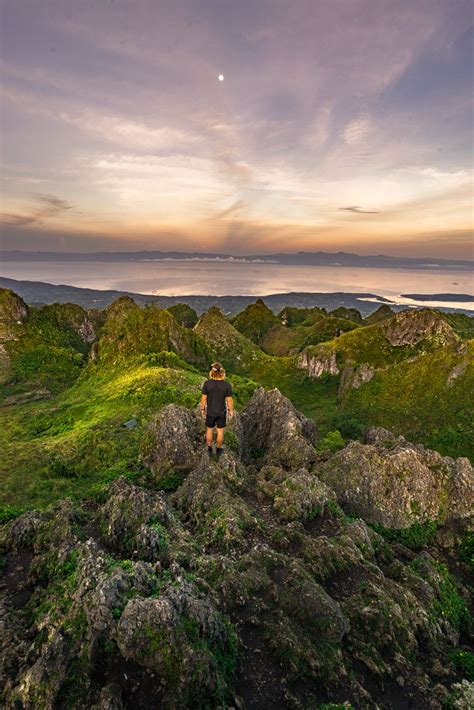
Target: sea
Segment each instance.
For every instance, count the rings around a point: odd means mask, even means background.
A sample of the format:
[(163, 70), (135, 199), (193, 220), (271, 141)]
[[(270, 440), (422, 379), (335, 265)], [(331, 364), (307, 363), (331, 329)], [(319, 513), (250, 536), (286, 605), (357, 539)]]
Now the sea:
[(299, 265), (289, 265), (270, 263), (221, 262), (198, 260), (154, 261), (145, 260), (124, 262), (63, 262), (0, 262), (0, 275), (9, 278), (106, 290), (111, 289), (146, 294), (175, 296), (190, 295), (248, 295), (263, 296), (277, 293), (300, 292), (327, 293), (336, 292), (369, 293), (376, 294), (398, 304), (453, 307), (474, 310), (474, 296), (470, 301), (448, 300), (421, 300), (405, 298), (402, 294), (474, 294), (474, 275), (464, 270), (383, 268)]

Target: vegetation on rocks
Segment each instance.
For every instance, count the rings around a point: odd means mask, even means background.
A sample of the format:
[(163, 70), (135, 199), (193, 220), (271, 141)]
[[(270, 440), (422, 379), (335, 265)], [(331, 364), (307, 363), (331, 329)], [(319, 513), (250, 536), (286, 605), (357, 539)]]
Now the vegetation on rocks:
[[(13, 294), (0, 292), (0, 336), (4, 379), (1, 391), (0, 474), (3, 502), (0, 512), (0, 705), (13, 708), (243, 708), (365, 708), (372, 710), (468, 708), (472, 694), (472, 586), (474, 483), (469, 459), (471, 437), (472, 348), (470, 323), (426, 310), (393, 316), (383, 306), (369, 324), (350, 310), (288, 309), (276, 316), (258, 302), (230, 323), (219, 309), (213, 308), (196, 322), (188, 309), (139, 308), (130, 298), (122, 298), (101, 312), (70, 306), (28, 307)], [(236, 409), (220, 461), (209, 459), (204, 443), (204, 423), (196, 406), (212, 358), (223, 361), (233, 387)], [(312, 377), (299, 358), (315, 354), (305, 338), (330, 337), (313, 346), (328, 357), (326, 370), (314, 361)], [(296, 350), (292, 355), (271, 355), (269, 337)]]

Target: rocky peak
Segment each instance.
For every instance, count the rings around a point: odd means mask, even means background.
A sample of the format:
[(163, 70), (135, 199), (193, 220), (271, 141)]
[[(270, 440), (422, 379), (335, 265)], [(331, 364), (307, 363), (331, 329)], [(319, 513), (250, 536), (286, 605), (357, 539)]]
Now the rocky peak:
[[(217, 463), (203, 451), (203, 423), (196, 413), (170, 404), (153, 420), (143, 461), (152, 468), (145, 487), (120, 476), (83, 505), (67, 499), (42, 512), (30, 511), (0, 527), (4, 588), (0, 586), (0, 680), (5, 707), (61, 707), (71, 694), (77, 707), (105, 708), (266, 707), (319, 707), (328, 701), (374, 710), (409, 695), (415, 706), (439, 710), (453, 688), (457, 698), (469, 696), (452, 659), (465, 624), (467, 590), (450, 576), (439, 543), (422, 550), (387, 541), (356, 514), (385, 526), (401, 526), (433, 516), (467, 525), (467, 509), (472, 506), (472, 472), (464, 459), (450, 460), (382, 429), (369, 429), (365, 443), (353, 442), (332, 457), (318, 457), (314, 449), (314, 426), (277, 389), (266, 392), (260, 387), (242, 412), (236, 427), (241, 454), (228, 449)], [(172, 494), (163, 491), (164, 475), (178, 472)]]
[(118, 325), (130, 312), (139, 308), (138, 304), (129, 296), (121, 296), (111, 303), (105, 310), (106, 318), (106, 322), (110, 323), (112, 322)]
[(382, 331), (391, 345), (396, 347), (408, 345), (416, 345), (422, 341), (429, 340), (441, 346), (457, 342), (457, 337), (452, 329), (441, 315), (429, 309), (422, 309), (420, 310), (401, 311), (381, 324)]
[(255, 344), (232, 325), (218, 307), (211, 307), (200, 319), (194, 329), (206, 342), (213, 353), (214, 357), (222, 362), (227, 367), (231, 366), (235, 371), (243, 371), (248, 370), (250, 366), (261, 358), (263, 354)]
[(356, 323), (363, 324), (363, 319), (360, 312), (355, 308), (349, 308), (341, 306), (330, 312), (329, 315), (338, 318), (350, 320)]
[(250, 305), (233, 319), (233, 324), (236, 329), (244, 335), (255, 342), (260, 343), (269, 330), (279, 325), (280, 321), (262, 300), (258, 299), (255, 303)]

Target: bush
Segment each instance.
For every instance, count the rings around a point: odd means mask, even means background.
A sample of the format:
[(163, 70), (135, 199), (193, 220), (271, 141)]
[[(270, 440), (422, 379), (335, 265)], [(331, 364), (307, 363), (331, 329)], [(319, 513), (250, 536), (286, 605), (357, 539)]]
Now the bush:
[(460, 674), (470, 682), (474, 682), (474, 653), (468, 651), (456, 650), (451, 655), (451, 659), (453, 664)]
[(371, 527), (378, 533), (384, 537), (387, 541), (400, 543), (411, 549), (417, 550), (430, 543), (434, 540), (437, 530), (437, 522), (429, 520), (422, 523), (415, 523), (407, 528), (400, 529), (384, 527), (378, 524), (372, 524)]
[(17, 506), (9, 505), (10, 504), (0, 505), (0, 524), (5, 523), (21, 515), (24, 511), (23, 509)]
[(329, 450), (333, 453), (337, 452), (345, 446), (345, 442), (339, 430), (328, 432), (324, 438), (320, 440), (317, 446), (317, 450), (321, 451), (324, 450)]

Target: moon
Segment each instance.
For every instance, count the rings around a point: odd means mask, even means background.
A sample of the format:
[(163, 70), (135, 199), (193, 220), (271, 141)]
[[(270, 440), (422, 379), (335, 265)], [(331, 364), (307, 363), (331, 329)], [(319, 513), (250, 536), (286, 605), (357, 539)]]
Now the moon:
[(224, 80), (224, 76), (223, 74), (219, 74), (218, 76), (218, 80), (221, 82), (225, 81)]

